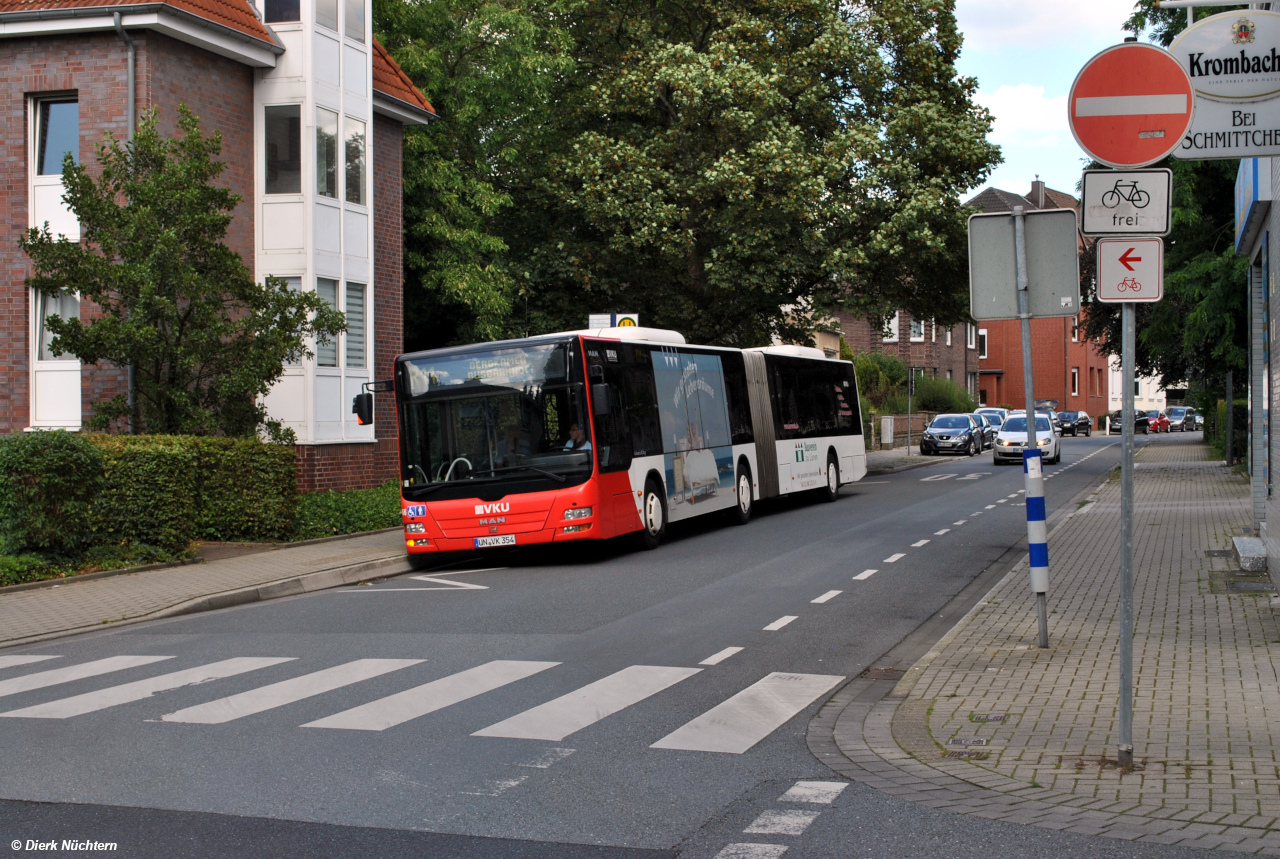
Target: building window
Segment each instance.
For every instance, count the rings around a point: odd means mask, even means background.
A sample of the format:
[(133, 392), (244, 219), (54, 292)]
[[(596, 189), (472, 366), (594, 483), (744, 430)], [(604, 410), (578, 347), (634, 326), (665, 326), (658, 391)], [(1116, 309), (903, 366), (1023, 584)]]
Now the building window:
[(895, 312), (895, 314), (884, 321), (882, 331), (882, 341), (888, 343), (895, 343), (899, 341), (899, 330), (900, 312)]
[(1071, 327), (1071, 338), (1072, 342), (1079, 342), (1079, 320), (1078, 315), (1072, 318)]
[(925, 323), (921, 320), (917, 320), (912, 318), (909, 324), (911, 342), (923, 342), (925, 338)]
[(75, 163), (79, 164), (79, 139), (78, 100), (45, 100), (38, 102), (37, 175), (61, 175), (63, 158), (69, 152)]
[(976, 333), (977, 329), (972, 325), (966, 323), (967, 335), (967, 348), (972, 349), (976, 349)]
[(296, 22), (300, 20), (300, 0), (263, 0), (263, 20), (267, 23)]
[(952, 332), (953, 328), (949, 327), (946, 331), (945, 336), (945, 345), (949, 348), (952, 344)]
[(265, 194), (301, 193), (301, 146), (300, 105), (282, 105), (265, 107)]
[(1078, 368), (1071, 368), (1071, 396), (1079, 396), (1079, 372)]
[(931, 342), (937, 343), (937, 326), (936, 321), (931, 320), (930, 323), (931, 338)]
[(1141, 380), (1135, 378), (1134, 389), (1134, 393), (1135, 397), (1141, 397)]
[(346, 202), (356, 204), (365, 204), (364, 182), (365, 176), (365, 123), (347, 117), (346, 122), (345, 155)]
[(946, 377), (948, 381), (952, 380), (952, 370), (948, 369), (946, 372)]
[(988, 403), (988, 394), (986, 389), (981, 389), (979, 392), (979, 405), (985, 407)]
[(338, 29), (338, 0), (316, 0), (315, 7), (316, 24), (336, 32)]
[[(325, 367), (336, 367), (338, 363), (338, 347), (336, 338), (332, 338), (323, 343), (318, 342), (316, 348), (316, 361), (318, 366)], [(338, 305), (338, 280), (326, 278), (318, 278), (316, 290), (318, 297), (335, 309)]]
[(347, 37), (361, 42), (365, 42), (365, 13), (364, 0), (346, 0), (345, 31)]
[(75, 360), (75, 356), (65, 354), (55, 355), (50, 346), (53, 336), (48, 329), (46, 323), (50, 316), (56, 316), (61, 319), (80, 319), (79, 298), (73, 293), (63, 292), (54, 297), (37, 292), (39, 328), (38, 360), (44, 361), (55, 360)]
[(316, 195), (336, 199), (338, 195), (338, 157), (337, 153), (338, 133), (338, 113), (317, 107), (316, 116)]
[(349, 368), (364, 368), (366, 360), (366, 313), (365, 309), (366, 297), (366, 285), (347, 282), (345, 290), (345, 312), (347, 327), (346, 336), (345, 365)]
[(987, 329), (978, 329), (977, 336), (977, 342), (979, 354), (978, 357), (985, 360), (988, 356), (987, 351)]

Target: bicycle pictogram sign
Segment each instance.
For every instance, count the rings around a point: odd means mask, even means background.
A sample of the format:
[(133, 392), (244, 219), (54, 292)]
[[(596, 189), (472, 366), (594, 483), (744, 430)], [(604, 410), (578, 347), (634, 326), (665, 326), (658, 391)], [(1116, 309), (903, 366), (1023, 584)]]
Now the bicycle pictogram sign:
[(1136, 293), (1142, 291), (1142, 284), (1138, 282), (1132, 277), (1127, 277), (1117, 284), (1117, 291), (1124, 292), (1128, 290)]
[(1117, 179), (1113, 188), (1102, 195), (1101, 200), (1102, 205), (1107, 208), (1116, 208), (1122, 200), (1132, 203), (1135, 208), (1145, 208), (1150, 202), (1150, 195), (1146, 192), (1139, 189), (1136, 181), (1126, 183)]

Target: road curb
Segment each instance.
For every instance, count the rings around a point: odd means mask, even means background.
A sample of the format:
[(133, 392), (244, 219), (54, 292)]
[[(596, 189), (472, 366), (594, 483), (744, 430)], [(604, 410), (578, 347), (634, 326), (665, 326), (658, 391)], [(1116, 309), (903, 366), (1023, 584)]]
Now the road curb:
[(406, 555), (399, 554), (363, 562), (321, 570), (254, 585), (191, 598), (145, 614), (38, 634), (0, 642), (0, 649), (148, 621), (228, 608), (241, 605), (350, 585), (409, 572), (411, 568)]

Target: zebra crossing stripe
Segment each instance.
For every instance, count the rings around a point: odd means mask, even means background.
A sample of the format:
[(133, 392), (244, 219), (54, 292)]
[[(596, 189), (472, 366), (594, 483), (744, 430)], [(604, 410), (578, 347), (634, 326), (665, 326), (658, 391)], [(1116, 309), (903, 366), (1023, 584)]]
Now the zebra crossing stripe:
[(145, 665), (173, 658), (172, 656), (116, 656), (57, 669), (48, 670), (0, 681), (0, 697), (47, 687), (116, 671)]
[(26, 655), (22, 656), (0, 656), (0, 669), (19, 666), (52, 659), (60, 658), (61, 657), (50, 655)]
[(742, 754), (845, 679), (841, 676), (782, 673), (773, 672), (650, 746), (656, 748)]
[(202, 724), (219, 724), (276, 708), (413, 665), (421, 663), (419, 659), (361, 659), (181, 710), (161, 717), (163, 721)]
[(848, 782), (816, 781), (803, 781), (798, 781), (778, 799), (782, 802), (793, 802), (823, 804), (831, 804), (848, 786)]
[(496, 660), (306, 724), (301, 727), (375, 731), (381, 731), (512, 683), (561, 664), (556, 662)]
[(701, 668), (687, 668), (633, 665), (558, 698), (475, 732), (471, 736), (479, 736), (558, 741), (602, 719), (655, 694), (689, 677), (701, 672)]
[[(238, 657), (113, 687), (0, 714), (4, 718), (35, 718), (62, 719), (97, 711), (118, 705), (145, 699), (156, 693), (224, 678), (290, 661), (292, 658), (262, 658)], [(160, 659), (173, 657), (156, 657)]]

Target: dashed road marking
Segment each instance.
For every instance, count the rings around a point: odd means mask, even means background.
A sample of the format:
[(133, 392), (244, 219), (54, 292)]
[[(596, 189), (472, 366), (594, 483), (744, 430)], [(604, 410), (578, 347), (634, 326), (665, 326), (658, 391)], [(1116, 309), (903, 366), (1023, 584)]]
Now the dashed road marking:
[(936, 536), (940, 536), (950, 532), (951, 528), (944, 528), (940, 530), (933, 533)]
[(922, 539), (910, 545), (916, 548), (922, 547), (931, 541), (928, 539)]
[(796, 810), (768, 810), (761, 813), (748, 827), (743, 830), (744, 834), (761, 834), (798, 836), (803, 834), (808, 827), (821, 813), (820, 811)]
[(699, 665), (710, 666), (716, 665), (724, 661), (743, 650), (743, 647), (735, 646), (724, 648), (724, 649), (698, 663)]
[(830, 590), (819, 597), (812, 600), (811, 602), (815, 604), (820, 604), (825, 603), (844, 592), (840, 590)]
[(883, 563), (894, 563), (904, 557), (905, 557), (905, 553), (896, 553), (885, 559), (884, 559)]
[(818, 804), (831, 804), (848, 786), (849, 782), (817, 781), (798, 781), (778, 799), (783, 802), (798, 802)]
[(734, 843), (728, 845), (717, 854), (713, 859), (778, 859), (784, 855), (788, 849), (786, 845), (755, 843)]
[(879, 569), (868, 569), (853, 577), (853, 580), (866, 580), (876, 573)]
[(798, 616), (783, 616), (763, 628), (763, 631), (776, 631), (781, 629), (789, 624), (798, 618)]

